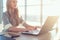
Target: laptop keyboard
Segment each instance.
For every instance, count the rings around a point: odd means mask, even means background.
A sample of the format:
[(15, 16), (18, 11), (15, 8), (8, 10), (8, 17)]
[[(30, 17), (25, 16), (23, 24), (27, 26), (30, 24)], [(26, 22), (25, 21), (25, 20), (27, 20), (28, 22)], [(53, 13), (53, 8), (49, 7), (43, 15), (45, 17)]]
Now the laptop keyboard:
[(22, 33), (33, 34), (39, 34), (39, 33), (41, 29), (40, 28), (36, 28), (38, 29), (32, 31), (24, 32)]

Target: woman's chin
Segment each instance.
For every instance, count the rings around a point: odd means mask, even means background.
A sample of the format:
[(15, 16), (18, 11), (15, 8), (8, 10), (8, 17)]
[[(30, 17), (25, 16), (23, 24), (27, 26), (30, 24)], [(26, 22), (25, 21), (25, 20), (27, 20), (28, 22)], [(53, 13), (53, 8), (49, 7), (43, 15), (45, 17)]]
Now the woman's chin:
[(11, 9), (15, 9), (17, 7), (11, 7)]

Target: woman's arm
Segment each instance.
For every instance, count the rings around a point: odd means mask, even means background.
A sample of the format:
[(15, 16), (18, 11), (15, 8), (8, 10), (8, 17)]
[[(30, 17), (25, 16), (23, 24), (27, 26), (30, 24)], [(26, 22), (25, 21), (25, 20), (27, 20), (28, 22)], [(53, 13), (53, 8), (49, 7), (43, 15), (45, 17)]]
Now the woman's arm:
[(2, 18), (4, 27), (4, 31), (10, 31), (17, 32), (21, 32), (25, 30), (26, 29), (18, 28), (17, 28), (11, 25), (11, 23), (10, 23), (8, 18), (6, 14), (6, 12), (4, 12)]
[(28, 24), (21, 18), (20, 20), (22, 21), (20, 21), (23, 26), (28, 30), (34, 30), (38, 28), (42, 28), (39, 26), (32, 26)]
[(35, 30), (37, 28), (35, 27), (30, 25), (25, 22), (24, 21), (23, 26), (26, 26), (24, 27), (28, 30)]
[(8, 31), (6, 30), (12, 26), (9, 22), (8, 19), (8, 18), (6, 14), (6, 12), (4, 12), (2, 16), (3, 25), (4, 29), (4, 31)]
[(27, 31), (26, 29), (22, 28), (10, 27), (8, 30), (8, 32), (17, 32), (15, 33)]

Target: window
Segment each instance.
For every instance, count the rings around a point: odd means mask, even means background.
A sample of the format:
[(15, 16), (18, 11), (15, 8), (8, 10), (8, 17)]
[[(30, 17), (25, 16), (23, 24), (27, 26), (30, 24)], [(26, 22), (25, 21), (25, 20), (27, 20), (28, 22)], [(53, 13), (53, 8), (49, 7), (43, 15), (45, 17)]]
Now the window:
[(41, 5), (41, 0), (26, 0), (26, 20), (29, 24), (34, 25), (39, 25), (40, 27), (40, 18), (41, 11), (41, 7), (40, 3)]
[[(59, 12), (60, 8), (60, 4), (59, 6), (60, 2), (59, 0), (18, 0), (18, 6), (17, 4), (19, 11), (19, 15), (21, 15), (24, 20), (29, 24), (34, 25), (41, 25), (42, 22), (42, 26), (43, 25), (45, 21), (48, 16), (60, 16), (60, 10)], [(3, 12), (6, 11), (6, 0), (4, 0), (3, 3)]]

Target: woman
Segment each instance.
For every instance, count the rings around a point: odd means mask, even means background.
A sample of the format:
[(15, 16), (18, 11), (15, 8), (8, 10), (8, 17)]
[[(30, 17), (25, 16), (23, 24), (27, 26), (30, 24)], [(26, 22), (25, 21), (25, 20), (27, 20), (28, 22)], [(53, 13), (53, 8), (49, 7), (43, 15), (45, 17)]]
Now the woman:
[[(37, 28), (27, 24), (21, 17), (19, 18), (18, 14), (17, 1), (18, 0), (7, 0), (7, 6), (6, 4), (7, 8), (7, 11), (3, 13), (3, 17), (4, 29), (5, 32), (9, 32), (7, 33), (14, 36), (17, 36), (17, 33), (27, 31), (31, 30), (35, 30)], [(21, 23), (25, 28), (26, 29), (22, 28), (18, 28), (16, 27), (20, 26)]]

